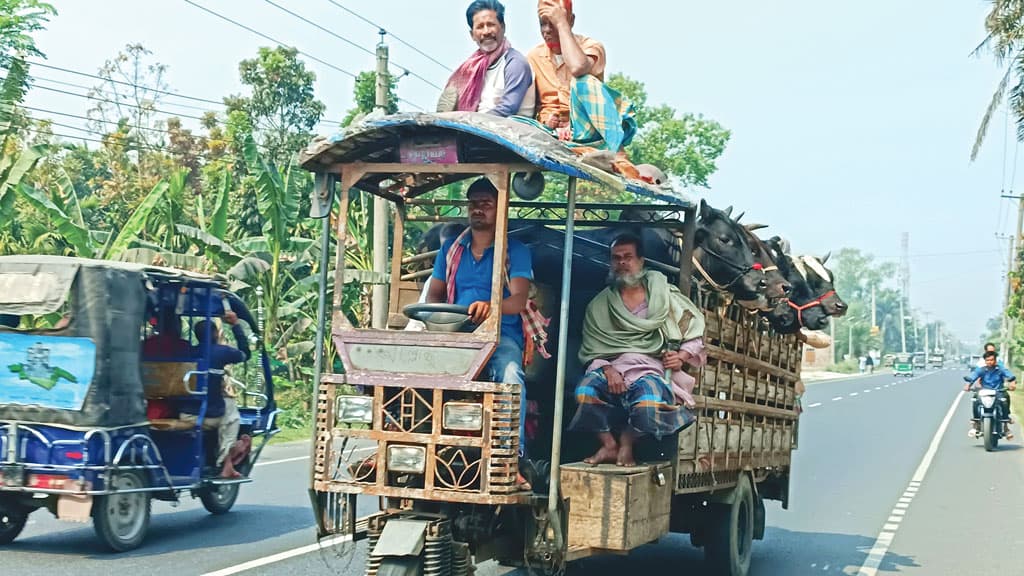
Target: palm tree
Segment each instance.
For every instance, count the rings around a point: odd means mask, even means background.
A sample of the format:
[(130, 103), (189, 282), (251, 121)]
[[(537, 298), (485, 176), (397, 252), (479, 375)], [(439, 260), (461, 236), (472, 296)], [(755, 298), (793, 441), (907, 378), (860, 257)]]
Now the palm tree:
[[(986, 37), (975, 49), (972, 54), (976, 56), (984, 52), (991, 53), (999, 66), (1005, 67), (1005, 71), (982, 118), (971, 153), (971, 160), (975, 160), (985, 138), (993, 115), (1007, 97), (1011, 112), (1015, 119), (1017, 139), (1024, 140), (1024, 53), (1021, 49), (1024, 45), (1024, 0), (991, 0), (992, 7), (985, 20)], [(1011, 81), (1015, 81), (1011, 88)]]

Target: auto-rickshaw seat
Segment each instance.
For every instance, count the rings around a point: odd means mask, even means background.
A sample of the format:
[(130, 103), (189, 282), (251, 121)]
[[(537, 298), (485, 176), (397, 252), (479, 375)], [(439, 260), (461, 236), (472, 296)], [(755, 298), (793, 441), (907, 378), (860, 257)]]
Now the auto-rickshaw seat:
[[(191, 396), (184, 377), (191, 371), (196, 371), (196, 364), (192, 362), (166, 362), (144, 361), (142, 365), (142, 375), (144, 391), (146, 400), (186, 396)], [(188, 383), (194, 390), (195, 382), (195, 374), (189, 378)]]

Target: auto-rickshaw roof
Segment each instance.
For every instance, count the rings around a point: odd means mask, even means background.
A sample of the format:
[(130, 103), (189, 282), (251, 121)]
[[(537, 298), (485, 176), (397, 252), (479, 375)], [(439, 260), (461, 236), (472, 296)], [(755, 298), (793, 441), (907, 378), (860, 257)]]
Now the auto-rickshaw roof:
[(149, 276), (164, 279), (181, 279), (200, 284), (205, 283), (219, 287), (224, 285), (224, 281), (213, 276), (174, 268), (136, 263), (62, 256), (46, 255), (12, 255), (10, 256), (0, 256), (0, 273), (17, 271), (21, 272), (35, 267), (53, 269), (64, 267), (73, 270), (82, 267), (114, 269), (135, 272)]
[[(532, 164), (539, 169), (604, 184), (614, 188), (628, 191), (638, 196), (678, 205), (689, 206), (693, 203), (685, 196), (666, 185), (656, 186), (637, 180), (629, 180), (586, 163), (581, 156), (545, 131), (521, 121), (480, 113), (453, 112), (436, 114), (418, 113), (397, 114), (364, 121), (330, 137), (317, 137), (299, 154), (299, 163), (304, 169), (315, 172), (337, 171), (336, 165), (353, 162), (376, 163), (399, 163), (401, 142), (419, 136), (455, 137), (460, 163)], [(410, 187), (402, 196), (409, 198), (425, 193), (438, 187), (468, 178), (472, 174), (442, 174), (419, 185)], [(367, 174), (356, 184), (357, 188), (373, 193), (380, 191), (380, 183), (395, 176), (383, 174)]]

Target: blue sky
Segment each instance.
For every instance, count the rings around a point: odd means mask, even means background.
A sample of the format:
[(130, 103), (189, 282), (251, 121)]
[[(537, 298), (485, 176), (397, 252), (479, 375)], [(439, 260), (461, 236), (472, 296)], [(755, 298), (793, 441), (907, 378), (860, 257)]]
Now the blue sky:
[[(593, 0), (576, 0), (577, 30), (605, 42), (611, 71), (622, 71), (646, 84), (652, 101), (714, 118), (734, 134), (705, 195), (713, 204), (746, 210), (750, 220), (772, 224), (771, 233), (789, 236), (797, 252), (820, 253), (852, 246), (885, 258), (898, 257), (901, 232), (910, 232), (912, 306), (946, 321), (963, 338), (973, 342), (1001, 305), (1007, 243), (994, 235), (1012, 231), (1016, 206), (998, 196), (1017, 185), (1017, 147), (1011, 136), (1004, 146), (1004, 114), (1000, 112), (978, 161), (970, 164), (968, 155), (979, 119), (1001, 74), (989, 59), (968, 56), (983, 35), (982, 22), (989, 4), (976, 0), (710, 2), (635, 0), (627, 4)], [(127, 43), (140, 42), (154, 52), (154, 59), (169, 66), (167, 81), (177, 93), (214, 99), (241, 91), (236, 64), (270, 42), (178, 0), (56, 0), (59, 14), (37, 40), (53, 65), (92, 73)], [(464, 18), (466, 0), (337, 0), (448, 66), (455, 66), (473, 50)], [(264, 0), (193, 0), (352, 73), (374, 68), (373, 57), (280, 11)], [(273, 0), (372, 51), (378, 30), (324, 0)], [(328, 106), (328, 119), (339, 120), (351, 105), (352, 78), (311, 60), (307, 64), (318, 74), (317, 94)], [(508, 0), (507, 27), (512, 44), (524, 52), (540, 41), (533, 0)], [(448, 71), (390, 38), (392, 61), (442, 86)], [(35, 89), (28, 98), (29, 106), (82, 115), (90, 104), (83, 99)], [(399, 96), (429, 110), (438, 90), (417, 78), (407, 77), (400, 82)], [(37, 76), (90, 85), (92, 80), (36, 67)], [(169, 103), (217, 107), (169, 97), (167, 109), (197, 114)], [(1024, 169), (1018, 187), (1024, 193)]]

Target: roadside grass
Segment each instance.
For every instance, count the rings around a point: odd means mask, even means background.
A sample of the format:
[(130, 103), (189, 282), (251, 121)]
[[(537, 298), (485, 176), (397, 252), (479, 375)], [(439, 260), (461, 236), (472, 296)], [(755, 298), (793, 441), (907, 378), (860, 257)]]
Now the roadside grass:
[(268, 442), (271, 445), (306, 440), (310, 440), (312, 436), (312, 429), (311, 425), (306, 427), (298, 428), (284, 428)]

